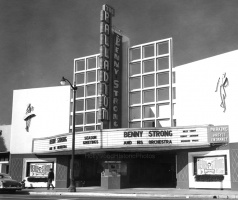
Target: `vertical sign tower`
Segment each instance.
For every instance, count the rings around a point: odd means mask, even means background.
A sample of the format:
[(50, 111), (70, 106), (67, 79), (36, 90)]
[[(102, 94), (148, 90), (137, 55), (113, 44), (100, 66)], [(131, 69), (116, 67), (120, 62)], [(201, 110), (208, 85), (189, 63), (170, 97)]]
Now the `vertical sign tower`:
[(99, 92), (100, 95), (99, 100), (99, 113), (98, 117), (102, 124), (101, 129), (116, 128), (121, 128), (120, 111), (120, 107), (121, 99), (120, 101), (121, 93), (121, 79), (122, 45), (122, 36), (112, 30), (112, 18), (115, 14), (115, 10), (111, 7), (105, 4), (102, 8), (100, 16), (100, 44), (99, 79), (100, 83)]

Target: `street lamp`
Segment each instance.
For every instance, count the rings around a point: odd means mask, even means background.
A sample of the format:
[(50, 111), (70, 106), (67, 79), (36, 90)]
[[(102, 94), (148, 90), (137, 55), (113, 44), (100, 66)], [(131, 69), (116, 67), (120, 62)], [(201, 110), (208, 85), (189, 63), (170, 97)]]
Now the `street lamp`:
[(76, 93), (77, 87), (75, 81), (73, 86), (70, 81), (63, 77), (62, 78), (61, 82), (60, 80), (61, 85), (65, 85), (67, 81), (69, 83), (73, 91), (73, 117), (72, 134), (72, 154), (71, 161), (70, 178), (70, 185), (68, 189), (69, 192), (76, 192), (76, 189), (74, 177), (74, 165), (75, 149), (75, 109)]

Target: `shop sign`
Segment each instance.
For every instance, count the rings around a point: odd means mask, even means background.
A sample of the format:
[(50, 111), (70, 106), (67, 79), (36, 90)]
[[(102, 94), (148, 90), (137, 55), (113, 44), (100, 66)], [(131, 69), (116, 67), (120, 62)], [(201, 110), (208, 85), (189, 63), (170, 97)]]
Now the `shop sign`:
[(223, 125), (225, 126), (209, 126), (208, 129), (209, 134), (208, 132), (208, 134), (209, 142), (212, 143), (229, 143), (229, 129), (228, 125)]
[(49, 172), (52, 167), (52, 163), (30, 163), (30, 176), (47, 176)]

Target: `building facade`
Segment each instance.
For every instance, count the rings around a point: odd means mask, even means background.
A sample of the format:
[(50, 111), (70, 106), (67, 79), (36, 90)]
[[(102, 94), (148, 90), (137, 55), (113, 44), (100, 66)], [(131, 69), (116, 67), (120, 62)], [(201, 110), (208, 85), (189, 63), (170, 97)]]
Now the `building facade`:
[(73, 80), (77, 85), (76, 101), (71, 100), (70, 86), (19, 90), (14, 91), (12, 117), (10, 175), (19, 181), (23, 179), (27, 180), (26, 187), (46, 187), (45, 177), (50, 168), (54, 169), (56, 176), (54, 184), (58, 187), (69, 187), (70, 164), (72, 145), (72, 103), (76, 105), (75, 118), (75, 160), (74, 165), (76, 186), (100, 186), (106, 188), (149, 187), (201, 188), (238, 190), (237, 151), (237, 142), (235, 117), (236, 109), (235, 102), (237, 102), (235, 60), (238, 52), (234, 51), (181, 66), (173, 66), (173, 42), (172, 38), (131, 46), (128, 38), (118, 31), (111, 29), (111, 19), (114, 15), (114, 10), (104, 5), (101, 14), (100, 45), (100, 53), (93, 55), (74, 59), (74, 69)]

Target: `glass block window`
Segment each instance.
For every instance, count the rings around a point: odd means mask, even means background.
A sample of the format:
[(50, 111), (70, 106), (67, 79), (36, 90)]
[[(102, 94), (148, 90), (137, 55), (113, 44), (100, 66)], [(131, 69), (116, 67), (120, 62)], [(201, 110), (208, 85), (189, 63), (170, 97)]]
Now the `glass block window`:
[(167, 127), (172, 125), (173, 117), (171, 114), (171, 106), (176, 103), (176, 96), (175, 73), (172, 69), (172, 38), (167, 39), (134, 46), (129, 49), (130, 54), (129, 55), (128, 71), (129, 77), (128, 76), (129, 90), (129, 120), (128, 125), (130, 128), (149, 127)]
[[(75, 59), (74, 74), (74, 79), (78, 88), (76, 92), (76, 111), (75, 126), (77, 132), (91, 130), (95, 130), (99, 127), (101, 123), (97, 120), (98, 107), (99, 87), (99, 72), (98, 74), (99, 68), (99, 54), (94, 55)], [(71, 121), (71, 127), (72, 129), (72, 119)]]

